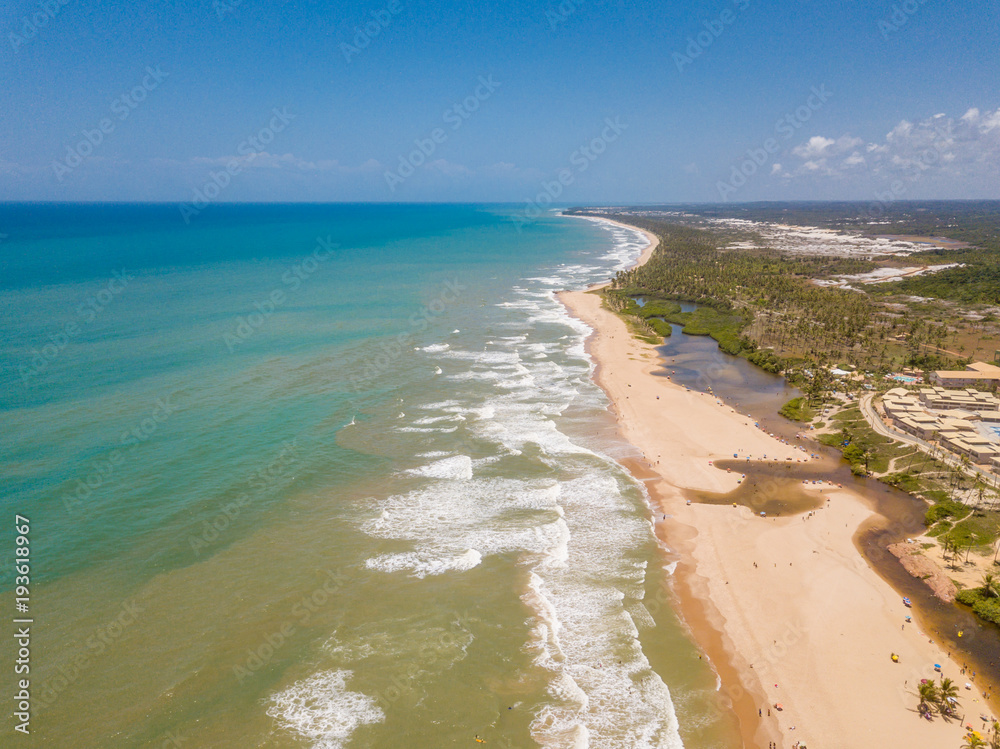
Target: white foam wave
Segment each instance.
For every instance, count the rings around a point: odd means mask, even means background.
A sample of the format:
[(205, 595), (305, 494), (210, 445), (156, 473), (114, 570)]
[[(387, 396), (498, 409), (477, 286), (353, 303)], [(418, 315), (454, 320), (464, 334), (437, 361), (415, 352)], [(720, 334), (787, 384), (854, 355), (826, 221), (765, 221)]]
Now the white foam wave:
[(388, 573), (404, 571), (408, 572), (415, 577), (421, 578), (431, 575), (437, 575), (452, 571), (465, 571), (480, 565), (483, 556), (475, 549), (469, 549), (464, 552), (450, 557), (445, 557), (428, 554), (412, 552), (388, 555), (384, 555), (366, 560), (366, 567)]
[(301, 681), (272, 696), (272, 705), (266, 713), (276, 720), (283, 729), (291, 731), (312, 742), (313, 749), (339, 749), (345, 746), (353, 733), (359, 726), (382, 722), (386, 717), (373, 699), (361, 693), (349, 691), (346, 684), (353, 672), (344, 670), (321, 672)]
[(449, 415), (430, 417), (426, 417), (418, 419), (412, 422), (414, 426), (423, 426), (438, 423), (443, 421), (450, 422), (458, 420), (464, 420), (463, 416), (456, 414), (449, 414)]
[(460, 455), (443, 459), (422, 467), (408, 470), (408, 473), (433, 478), (442, 478), (464, 480), (472, 479), (472, 460), (468, 456)]

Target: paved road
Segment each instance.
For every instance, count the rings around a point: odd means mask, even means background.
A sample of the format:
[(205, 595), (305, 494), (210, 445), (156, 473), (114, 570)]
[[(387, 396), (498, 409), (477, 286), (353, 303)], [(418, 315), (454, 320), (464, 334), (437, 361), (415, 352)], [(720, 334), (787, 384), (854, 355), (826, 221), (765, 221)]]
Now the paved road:
[(861, 396), (859, 402), (859, 409), (872, 429), (883, 436), (928, 450), (934, 449), (930, 444), (914, 436), (896, 430), (888, 426), (877, 413), (873, 404), (874, 394), (870, 393)]

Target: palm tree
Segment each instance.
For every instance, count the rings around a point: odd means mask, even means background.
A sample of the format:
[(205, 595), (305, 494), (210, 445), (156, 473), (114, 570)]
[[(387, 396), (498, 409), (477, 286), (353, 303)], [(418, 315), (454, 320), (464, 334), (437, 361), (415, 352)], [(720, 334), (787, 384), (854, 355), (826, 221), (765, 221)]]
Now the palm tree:
[(990, 572), (986, 572), (982, 578), (981, 588), (987, 597), (997, 597), (1000, 593), (1000, 581), (994, 573)]
[(976, 544), (979, 539), (979, 535), (973, 532), (969, 534), (971, 539), (969, 545), (967, 549), (965, 560), (967, 562), (972, 549)]
[(938, 689), (936, 683), (930, 681), (922, 683), (918, 686), (918, 695), (920, 699), (918, 708), (921, 713), (929, 712), (931, 704), (937, 704), (938, 700)]
[[(950, 678), (942, 678), (937, 689), (937, 698), (942, 712), (950, 713), (957, 703), (957, 699), (959, 692), (957, 685)], [(952, 703), (953, 698), (956, 702)]]
[(1000, 722), (993, 720), (991, 726), (991, 732), (990, 743), (991, 749), (1000, 749)]
[(970, 733), (966, 737), (966, 743), (962, 744), (962, 749), (980, 749), (987, 748), (987, 745), (984, 740)]
[(974, 483), (974, 489), (976, 490), (978, 495), (976, 505), (977, 510), (981, 509), (983, 499), (983, 495), (986, 488), (986, 485), (981, 475), (977, 473)]

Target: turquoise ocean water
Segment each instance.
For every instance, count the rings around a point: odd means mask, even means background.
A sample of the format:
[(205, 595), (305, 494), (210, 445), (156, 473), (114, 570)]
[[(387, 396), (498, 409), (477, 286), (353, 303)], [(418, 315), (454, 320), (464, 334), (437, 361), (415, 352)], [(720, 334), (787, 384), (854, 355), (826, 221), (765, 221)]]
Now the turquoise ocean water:
[[(476, 735), (499, 747), (722, 747), (733, 740), (728, 719), (716, 709), (715, 678), (687, 638), (663, 591), (671, 557), (654, 541), (644, 492), (615, 461), (632, 450), (618, 439), (582, 344), (587, 328), (566, 315), (553, 293), (601, 281), (635, 260), (646, 242), (639, 233), (551, 213), (518, 231), (503, 206), (219, 206), (185, 226), (175, 205), (0, 205), (0, 466), (6, 526), (18, 512), (31, 522), (32, 735), (24, 741), (7, 727), (0, 745), (71, 747), (474, 747)], [(0, 600), (5, 616), (14, 612), (13, 576), (8, 569)], [(2, 648), (8, 690), (14, 690), (10, 638)], [(1, 536), (12, 555), (13, 531)]]

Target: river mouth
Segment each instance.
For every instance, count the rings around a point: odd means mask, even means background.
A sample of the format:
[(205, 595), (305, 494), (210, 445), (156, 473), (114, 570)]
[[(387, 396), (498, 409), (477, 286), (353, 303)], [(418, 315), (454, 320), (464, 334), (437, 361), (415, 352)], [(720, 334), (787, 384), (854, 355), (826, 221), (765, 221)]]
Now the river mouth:
[(813, 466), (791, 463), (765, 463), (757, 461), (743, 461), (735, 460), (716, 461), (715, 467), (745, 476), (735, 490), (725, 493), (717, 493), (693, 490), (684, 490), (685, 497), (693, 502), (714, 505), (740, 505), (750, 508), (755, 514), (770, 517), (797, 515), (818, 509), (825, 504), (825, 499), (815, 491), (824, 487), (835, 488), (826, 480), (830, 473)]

